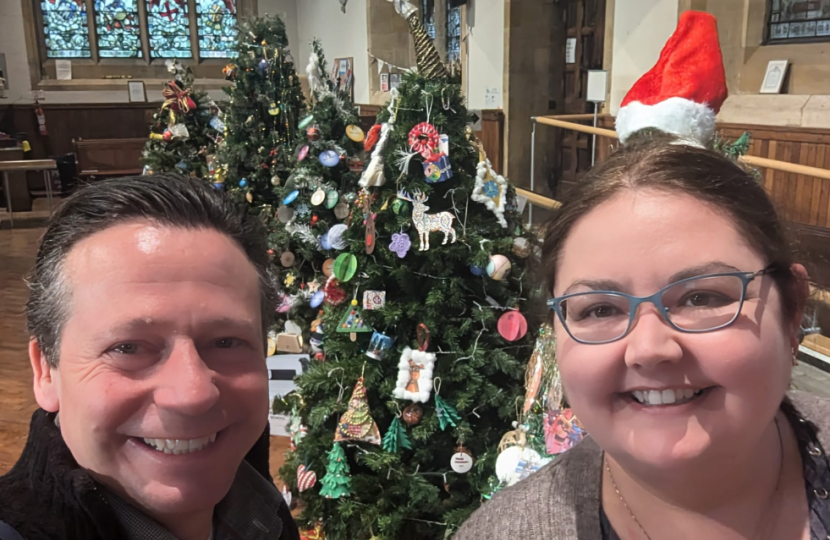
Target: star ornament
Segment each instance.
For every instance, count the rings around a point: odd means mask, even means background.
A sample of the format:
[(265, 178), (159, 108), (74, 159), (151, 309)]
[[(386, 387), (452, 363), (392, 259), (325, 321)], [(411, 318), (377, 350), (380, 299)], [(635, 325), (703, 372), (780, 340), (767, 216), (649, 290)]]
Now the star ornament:
[(285, 286), (288, 287), (292, 286), (295, 281), (295, 276), (292, 274), (288, 274), (285, 279), (284, 282)]
[(389, 247), (391, 251), (397, 254), (399, 258), (404, 258), (407, 254), (411, 247), (411, 239), (407, 233), (396, 233), (392, 235), (392, 241)]
[(504, 177), (495, 173), (489, 160), (484, 157), (479, 163), (477, 167), (477, 175), (475, 183), (475, 187), (471, 196), (474, 201), (484, 204), (496, 217), (499, 223), (503, 228), (507, 228), (508, 224), (504, 216), (505, 206), (505, 201), (507, 197), (507, 182)]

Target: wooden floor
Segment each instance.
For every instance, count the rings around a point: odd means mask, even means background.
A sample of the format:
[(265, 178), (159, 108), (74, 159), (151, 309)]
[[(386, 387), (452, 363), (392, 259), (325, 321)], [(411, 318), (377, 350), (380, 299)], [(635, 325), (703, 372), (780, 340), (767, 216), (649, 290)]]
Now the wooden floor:
[[(27, 291), (24, 278), (34, 262), (39, 238), (44, 229), (17, 228), (12, 230), (0, 230), (0, 476), (8, 471), (17, 460), (25, 443), (30, 418), (37, 405), (32, 394), (32, 377), (27, 354), (27, 336), (24, 313)], [(271, 437), (271, 473), (277, 479), (277, 472), (284, 462), (284, 454), (289, 446), (287, 438)]]

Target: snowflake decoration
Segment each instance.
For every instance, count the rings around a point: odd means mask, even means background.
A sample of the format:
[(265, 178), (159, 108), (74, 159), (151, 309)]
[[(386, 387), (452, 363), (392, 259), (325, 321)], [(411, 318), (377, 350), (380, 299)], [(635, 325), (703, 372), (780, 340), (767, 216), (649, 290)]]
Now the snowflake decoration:
[(499, 188), (496, 182), (492, 180), (484, 184), (483, 189), (484, 194), (489, 198), (493, 198), (499, 196)]
[(389, 247), (391, 251), (397, 254), (399, 258), (404, 258), (407, 254), (411, 247), (411, 239), (407, 233), (396, 234), (398, 233), (392, 235), (392, 241)]
[(503, 228), (507, 228), (508, 224), (504, 216), (505, 206), (508, 188), (506, 179), (494, 171), (490, 162), (487, 158), (483, 156), (477, 167), (477, 174), (472, 199), (485, 205), (496, 217), (499, 223)]
[(296, 209), (296, 214), (300, 217), (307, 217), (310, 212), (310, 210), (307, 204), (303, 203), (303, 204), (298, 205)]
[(295, 281), (295, 277), (292, 272), (286, 276), (286, 277), (284, 281), (285, 286), (287, 287), (291, 287)]

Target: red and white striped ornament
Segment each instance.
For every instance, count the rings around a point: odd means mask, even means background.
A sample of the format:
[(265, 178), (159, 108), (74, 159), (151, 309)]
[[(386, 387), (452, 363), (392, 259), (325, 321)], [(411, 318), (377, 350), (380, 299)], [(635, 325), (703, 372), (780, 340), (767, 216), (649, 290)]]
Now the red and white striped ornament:
[(313, 487), (316, 483), (317, 477), (315, 472), (307, 469), (305, 465), (299, 465), (297, 472), (297, 481), (298, 491), (302, 492)]

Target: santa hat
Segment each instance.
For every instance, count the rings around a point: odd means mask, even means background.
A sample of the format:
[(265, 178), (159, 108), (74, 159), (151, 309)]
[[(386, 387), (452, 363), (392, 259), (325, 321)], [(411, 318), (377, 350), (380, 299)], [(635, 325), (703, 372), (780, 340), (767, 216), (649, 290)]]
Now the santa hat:
[(719, 44), (716, 19), (707, 13), (686, 10), (680, 17), (677, 28), (663, 49), (656, 65), (636, 82), (624, 99), (616, 119), (616, 130), (622, 144), (633, 134), (641, 130), (651, 128), (674, 135), (692, 144), (705, 146), (713, 139), (715, 130), (715, 118), (728, 94), (721, 52)]

